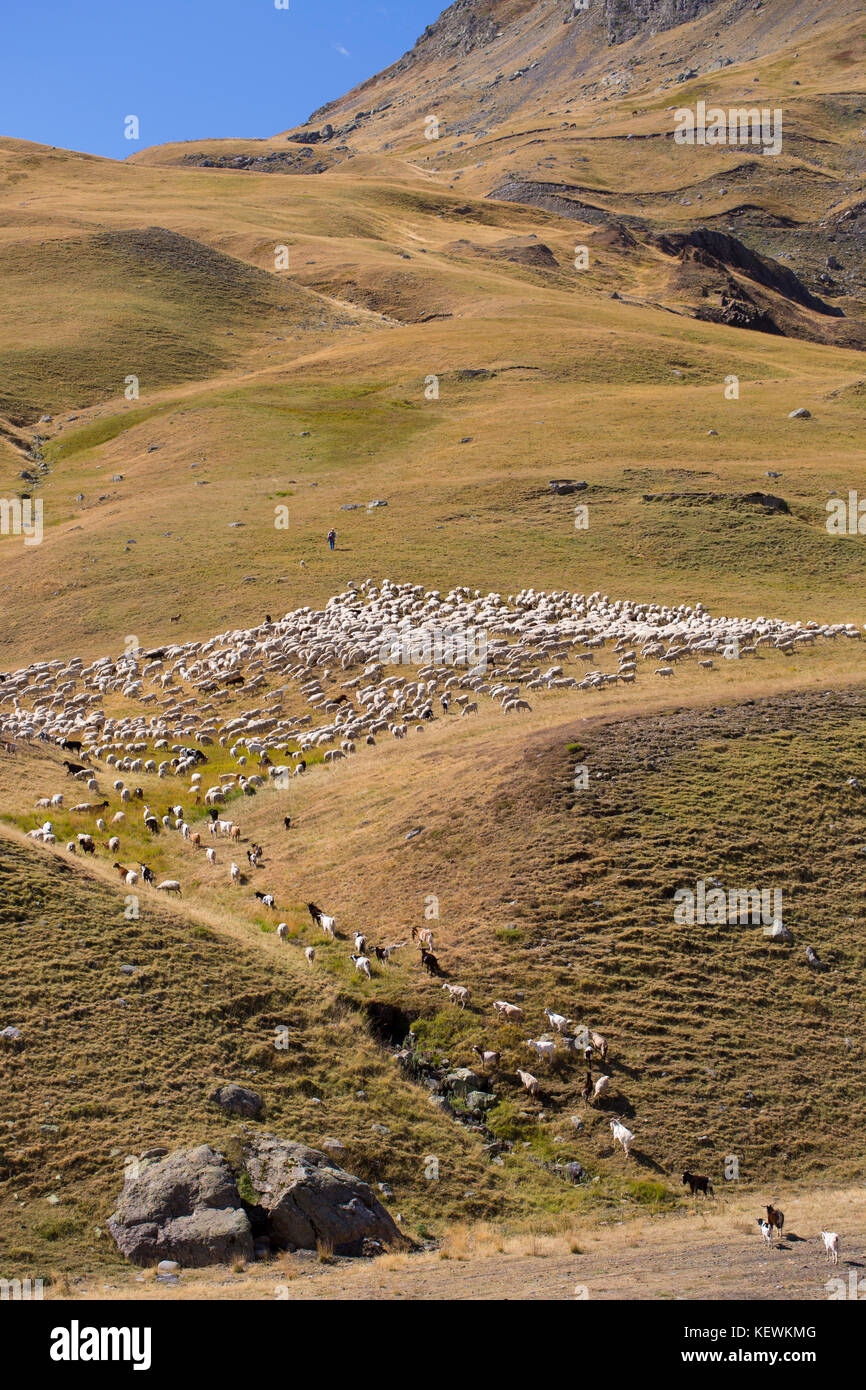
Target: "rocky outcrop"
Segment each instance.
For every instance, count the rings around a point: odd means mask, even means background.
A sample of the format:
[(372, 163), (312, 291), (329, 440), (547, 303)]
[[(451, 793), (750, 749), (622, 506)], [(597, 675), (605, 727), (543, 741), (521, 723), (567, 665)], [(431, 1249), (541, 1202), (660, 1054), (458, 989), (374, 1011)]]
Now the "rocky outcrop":
[(822, 314), (835, 317), (843, 316), (842, 310), (811, 294), (795, 273), (772, 258), (762, 256), (751, 250), (735, 237), (703, 226), (686, 233), (668, 233), (650, 238), (650, 242), (667, 255), (695, 261), (708, 268), (731, 270), (801, 306)]
[(614, 45), (622, 43), (644, 30), (654, 33), (662, 32), (693, 20), (719, 4), (723, 0), (604, 0), (604, 16), (608, 43)]
[[(580, 195), (581, 190), (572, 185), (548, 181), (525, 179), (515, 177), (506, 179), (486, 195), (490, 199), (523, 204), (540, 208), (568, 218), (592, 224), (605, 225), (610, 222), (610, 215), (602, 208), (584, 201)], [(618, 215), (617, 225), (629, 224), (638, 228), (643, 227), (636, 219), (625, 215)]]
[(266, 1135), (248, 1140), (243, 1151), (245, 1171), (260, 1207), (265, 1211), (271, 1243), (282, 1249), (314, 1249), (321, 1243), (340, 1255), (360, 1255), (391, 1247), (406, 1247), (408, 1242), (367, 1184), (336, 1165), (329, 1155), (304, 1145)]
[(232, 1172), (224, 1157), (205, 1144), (195, 1149), (179, 1151), (156, 1161), (139, 1160), (135, 1173), (126, 1178), (117, 1207), (107, 1226), (121, 1253), (135, 1263), (146, 1265), (164, 1259), (173, 1259), (186, 1268), (253, 1258), (254, 1249), (251, 1228)]

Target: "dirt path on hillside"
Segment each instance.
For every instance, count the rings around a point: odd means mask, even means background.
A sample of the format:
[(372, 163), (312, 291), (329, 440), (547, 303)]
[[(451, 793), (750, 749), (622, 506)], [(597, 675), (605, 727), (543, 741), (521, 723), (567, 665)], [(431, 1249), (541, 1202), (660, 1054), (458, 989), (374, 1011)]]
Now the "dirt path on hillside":
[(841, 1289), (828, 1281), (839, 1279), (846, 1295), (861, 1280), (860, 1296), (866, 1299), (866, 1221), (860, 1213), (846, 1228), (838, 1269), (827, 1264), (818, 1234), (804, 1226), (802, 1237), (794, 1228), (768, 1251), (755, 1226), (755, 1235), (748, 1234), (746, 1220), (736, 1222), (738, 1230), (687, 1229), (685, 1222), (653, 1223), (637, 1232), (629, 1224), (596, 1234), (596, 1250), (577, 1253), (517, 1253), (445, 1258), (436, 1253), (319, 1265), (313, 1256), (296, 1256), (233, 1276), (226, 1271), (189, 1271), (178, 1286), (158, 1287), (149, 1273), (138, 1272), (114, 1283), (74, 1287), (72, 1297), (107, 1299), (166, 1298), (228, 1300), (287, 1298), (294, 1301), (333, 1300), (487, 1301), (492, 1300), (666, 1300), (749, 1301), (826, 1300)]

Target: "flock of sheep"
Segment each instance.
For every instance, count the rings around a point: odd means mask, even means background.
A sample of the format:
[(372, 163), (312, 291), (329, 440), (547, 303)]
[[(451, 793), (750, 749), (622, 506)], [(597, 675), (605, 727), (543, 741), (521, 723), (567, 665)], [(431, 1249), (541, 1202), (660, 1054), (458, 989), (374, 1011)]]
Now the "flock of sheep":
[[(524, 693), (546, 690), (596, 691), (617, 683), (633, 683), (647, 660), (658, 677), (670, 677), (683, 659), (710, 670), (716, 658), (746, 659), (764, 645), (790, 654), (821, 641), (862, 637), (852, 624), (791, 623), (768, 619), (712, 618), (701, 603), (672, 607), (610, 600), (606, 595), (526, 591), (506, 597), (457, 587), (445, 595), (418, 586), (366, 580), (331, 598), (322, 610), (300, 608), (284, 618), (194, 641), (85, 662), (80, 658), (40, 662), (0, 676), (0, 749), (13, 754), (20, 742), (39, 741), (61, 747), (82, 761), (64, 760), (66, 774), (101, 796), (95, 763), (120, 773), (185, 779), (188, 797), (207, 810), (210, 835), (237, 843), (241, 829), (218, 811), (232, 794), (255, 795), (263, 787), (303, 773), (310, 755), (321, 749), (326, 763), (347, 757), (382, 733), (400, 738), (439, 717), (477, 713), (481, 696), (508, 713), (531, 709)], [(122, 803), (106, 822), (109, 800), (75, 802), (67, 813), (96, 817), (94, 830), (111, 835), (104, 847), (115, 855), (133, 802), (138, 802), (144, 828), (155, 835), (170, 827), (201, 850), (202, 836), (189, 825), (179, 803), (159, 818), (144, 801), (144, 791), (116, 776), (112, 788)], [(583, 1099), (590, 1105), (608, 1094), (611, 1077), (591, 1077), (590, 1058), (608, 1056), (606, 1039), (547, 1009), (548, 1024), (568, 1050), (582, 1053), (587, 1067)], [(132, 870), (115, 861), (113, 866), (128, 888), (142, 881), (163, 892), (182, 894), (178, 879), (157, 881), (145, 863)], [(234, 768), (205, 788), (201, 768), (214, 744), (228, 750)], [(370, 978), (372, 962), (364, 934), (356, 934), (351, 958), (358, 973)], [(441, 974), (430, 931), (420, 930), (421, 964), (432, 974)], [(618, 1117), (609, 1124), (627, 1159), (635, 1136)], [(540, 1057), (552, 1062), (556, 1043), (552, 1035), (524, 1042)], [(95, 853), (94, 834), (85, 831), (66, 843), (68, 852)], [(310, 915), (328, 937), (335, 937), (335, 919), (310, 903)], [(498, 999), (492, 1009), (508, 1021), (523, 1020), (520, 1007)], [(446, 982), (442, 987), (461, 1009), (470, 1002), (467, 987)], [(65, 793), (55, 792), (36, 801), (37, 810), (60, 811)], [(57, 841), (50, 819), (29, 832), (48, 846)], [(516, 1075), (531, 1096), (539, 1094), (539, 1078), (519, 1067)], [(108, 715), (105, 701), (132, 703), (136, 713)], [(498, 1051), (475, 1047), (485, 1067), (500, 1065)], [(616, 669), (603, 672), (598, 662), (611, 643)], [(380, 964), (406, 942), (373, 949)], [(463, 652), (462, 665), (442, 662), (442, 650)], [(257, 892), (257, 899), (276, 912), (275, 895)], [(230, 863), (230, 882), (242, 883), (240, 866)], [(258, 867), (261, 845), (247, 851), (250, 864)], [(288, 940), (288, 924), (279, 923), (277, 937)], [(210, 864), (218, 862), (213, 846), (205, 850)], [(316, 948), (307, 946), (306, 959), (313, 964)]]
[[(248, 759), (291, 752), (296, 766), (267, 767), (272, 778), (296, 772), (305, 752), (323, 748), (328, 762), (353, 753), (360, 738), (373, 743), (378, 733), (403, 737), (440, 713), (475, 713), (483, 695), (509, 713), (530, 708), (524, 693), (556, 689), (596, 690), (637, 679), (641, 661), (653, 661), (656, 676), (672, 676), (676, 663), (690, 658), (709, 669), (717, 657), (744, 659), (765, 645), (790, 653), (821, 641), (862, 637), (856, 626), (711, 617), (700, 603), (670, 607), (610, 600), (606, 595), (526, 591), (506, 597), (457, 587), (446, 594), (385, 580), (354, 585), (329, 600), (323, 610), (300, 608), (279, 621), (146, 651), (136, 648), (115, 659), (106, 656), (86, 665), (81, 658), (40, 662), (4, 675), (0, 681), (0, 734), (6, 739), (77, 740), (92, 756), (124, 771), (182, 775), (194, 769), (200, 750), (218, 741), (237, 754), (239, 788), (251, 792), (258, 782), (242, 772)], [(135, 715), (107, 716), (102, 708), (106, 697), (121, 696), (140, 708)], [(468, 652), (464, 666), (435, 663), (441, 647)], [(226, 719), (222, 710), (240, 695), (258, 702)], [(601, 671), (598, 660), (610, 642), (617, 669)], [(282, 708), (291, 697), (302, 707), (290, 714)], [(565, 663), (584, 666), (567, 674)], [(396, 663), (408, 670), (386, 674)], [(208, 791), (218, 802), (219, 786)]]

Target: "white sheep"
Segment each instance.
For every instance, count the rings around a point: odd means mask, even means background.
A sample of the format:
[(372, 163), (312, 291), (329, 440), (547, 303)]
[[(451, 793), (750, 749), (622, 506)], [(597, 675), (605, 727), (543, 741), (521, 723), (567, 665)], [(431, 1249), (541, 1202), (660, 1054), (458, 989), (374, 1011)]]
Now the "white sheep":
[(182, 896), (180, 881), (169, 879), (162, 882), (157, 885), (157, 890), (169, 893), (175, 893), (179, 896)]
[(363, 955), (357, 955), (353, 953), (350, 957), (354, 962), (356, 971), (362, 974), (369, 979), (371, 978), (370, 959)]
[(277, 925), (276, 933), (280, 941), (284, 942), (288, 940), (289, 936), (289, 927), (287, 923), (282, 922)]
[(217, 862), (217, 858), (215, 849), (209, 847), (206, 851), (206, 857), (209, 863), (215, 866)]
[(492, 1004), (493, 1009), (498, 1012), (505, 1018), (513, 1022), (521, 1021), (524, 1017), (524, 1013), (523, 1009), (504, 1000), (497, 1000)]
[(468, 989), (464, 986), (450, 984), (446, 983), (441, 988), (448, 993), (452, 1001), (460, 1005), (461, 1010), (465, 1009), (466, 1004), (470, 1002), (470, 994)]
[(314, 963), (316, 951), (312, 945), (306, 947), (304, 953), (307, 960), (310, 965)]
[(233, 861), (230, 866), (230, 879), (233, 884), (240, 884), (241, 876), (241, 872), (239, 866)]
[(592, 1098), (593, 1101), (597, 1100), (606, 1095), (609, 1089), (611, 1078), (607, 1075), (601, 1075), (595, 1082)]

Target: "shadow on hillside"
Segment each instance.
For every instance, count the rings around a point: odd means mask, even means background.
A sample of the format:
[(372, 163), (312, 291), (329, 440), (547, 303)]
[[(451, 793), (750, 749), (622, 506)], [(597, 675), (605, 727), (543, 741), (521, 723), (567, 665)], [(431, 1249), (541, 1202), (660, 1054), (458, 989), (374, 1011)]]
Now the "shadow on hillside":
[(633, 1080), (639, 1080), (642, 1074), (642, 1069), (638, 1066), (631, 1066), (619, 1059), (611, 1059), (608, 1061), (612, 1071), (615, 1063), (616, 1070), (624, 1074)]
[(655, 1160), (643, 1151), (637, 1149), (632, 1147), (630, 1154), (630, 1159), (634, 1159), (642, 1168), (645, 1168), (663, 1177), (667, 1177), (667, 1170)]

